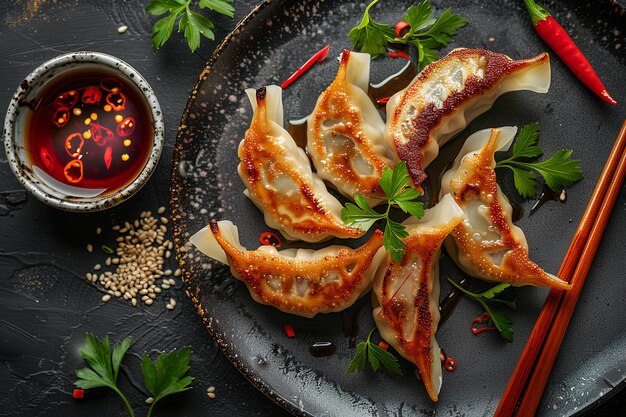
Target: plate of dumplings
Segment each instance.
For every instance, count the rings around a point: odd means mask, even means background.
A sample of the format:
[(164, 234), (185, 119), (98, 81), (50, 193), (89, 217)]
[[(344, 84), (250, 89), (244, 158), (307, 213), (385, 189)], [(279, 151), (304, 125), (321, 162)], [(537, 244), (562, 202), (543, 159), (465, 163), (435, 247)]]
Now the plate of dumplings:
[[(260, 390), (297, 416), (493, 415), (550, 287), (569, 289), (556, 274), (623, 118), (623, 107), (609, 108), (588, 92), (535, 34), (521, 2), (450, 1), (433, 3), (435, 16), (449, 7), (470, 21), (432, 63), (420, 71), (403, 59), (354, 52), (347, 33), (360, 20), (365, 4), (323, 0), (315, 2), (274, 1), (259, 3), (215, 51), (192, 92), (179, 128), (170, 188), (174, 239), (187, 290), (208, 330), (235, 366)], [(616, 210), (572, 321), (537, 415), (550, 416), (575, 415), (601, 403), (624, 379), (626, 335), (619, 323), (626, 283), (618, 277), (626, 267), (619, 232), (626, 225), (623, 210)], [(586, 178), (567, 190), (567, 202), (549, 201), (530, 215), (534, 200), (524, 200), (517, 194), (511, 173), (495, 169), (496, 162), (507, 155), (519, 129), (529, 123), (540, 123), (540, 145), (548, 155), (567, 146), (580, 161)], [(405, 163), (411, 186), (421, 190), (425, 211), (420, 219), (392, 208), (391, 216), (406, 228), (402, 259), (391, 260), (378, 222), (369, 229), (342, 221), (341, 208), (357, 199), (373, 208), (387, 202), (378, 180), (398, 163)], [(586, 53), (616, 97), (626, 97), (626, 86), (619, 82), (626, 54), (614, 45), (626, 19), (609, 1), (591, 11), (575, 2), (552, 7), (582, 38), (596, 40)], [(517, 290), (517, 309), (508, 312), (513, 322), (514, 341), (505, 341), (495, 332), (472, 332), (473, 320), (484, 313), (479, 304), (455, 295), (446, 277), (478, 290), (503, 282)], [(400, 374), (371, 370), (346, 373), (360, 343), (369, 337), (399, 359)], [(283, 90), (279, 85), (312, 54), (330, 44), (329, 56)], [(393, 0), (380, 3), (375, 9), (377, 21), (394, 22), (411, 3)], [(395, 88), (382, 105), (371, 92), (392, 78)], [(445, 358), (454, 358), (455, 370), (445, 365)]]

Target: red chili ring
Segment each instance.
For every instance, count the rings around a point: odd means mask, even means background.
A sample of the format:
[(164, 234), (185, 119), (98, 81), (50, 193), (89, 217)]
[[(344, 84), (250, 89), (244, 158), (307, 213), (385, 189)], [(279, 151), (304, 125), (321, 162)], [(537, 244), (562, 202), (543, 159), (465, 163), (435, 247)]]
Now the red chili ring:
[(455, 360), (449, 357), (448, 357), (445, 362), (445, 367), (446, 371), (451, 372), (455, 371), (457, 364)]
[(263, 232), (260, 237), (259, 240), (262, 245), (270, 245), (278, 249), (282, 246), (282, 242), (280, 238), (275, 234), (271, 232)]

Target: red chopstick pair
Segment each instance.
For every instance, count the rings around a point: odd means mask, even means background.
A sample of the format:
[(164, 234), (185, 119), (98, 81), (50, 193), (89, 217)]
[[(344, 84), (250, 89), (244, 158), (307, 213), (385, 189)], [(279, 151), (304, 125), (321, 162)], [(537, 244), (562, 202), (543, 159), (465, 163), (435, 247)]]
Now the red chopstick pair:
[(607, 161), (559, 271), (558, 276), (572, 284), (572, 288), (568, 291), (552, 289), (549, 293), (516, 367), (493, 417), (530, 417), (534, 415), (544, 391), (549, 376), (570, 319), (607, 224), (613, 207), (618, 196), (626, 173), (626, 121), (625, 121)]

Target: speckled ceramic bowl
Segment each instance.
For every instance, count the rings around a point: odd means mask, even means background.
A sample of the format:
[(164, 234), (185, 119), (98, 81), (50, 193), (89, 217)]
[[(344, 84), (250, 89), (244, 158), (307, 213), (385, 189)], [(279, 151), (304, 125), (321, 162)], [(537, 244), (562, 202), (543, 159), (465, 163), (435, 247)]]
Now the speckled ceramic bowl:
[[(16, 177), (23, 186), (38, 199), (51, 206), (65, 210), (79, 212), (99, 211), (115, 206), (135, 194), (148, 180), (156, 167), (162, 151), (164, 136), (164, 125), (160, 105), (150, 85), (133, 67), (116, 57), (98, 52), (82, 51), (62, 55), (45, 62), (24, 79), (13, 96), (9, 105), (4, 125), (4, 141), (8, 162)], [(150, 111), (153, 128), (153, 139), (145, 165), (133, 180), (122, 188), (116, 190), (100, 189), (88, 189), (69, 186), (57, 181), (32, 164), (24, 147), (26, 122), (32, 111), (27, 104), (36, 97), (43, 87), (58, 80), (59, 75), (83, 65), (90, 65), (113, 70), (138, 89), (138, 96), (143, 97)]]

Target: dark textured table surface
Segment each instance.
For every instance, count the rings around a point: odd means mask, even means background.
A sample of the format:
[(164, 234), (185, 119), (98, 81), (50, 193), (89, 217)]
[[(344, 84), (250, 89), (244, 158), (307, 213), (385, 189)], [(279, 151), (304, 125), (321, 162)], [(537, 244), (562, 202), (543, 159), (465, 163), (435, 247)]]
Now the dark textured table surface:
[[(191, 54), (181, 36), (177, 35), (155, 56), (150, 49), (150, 29), (154, 20), (143, 12), (144, 0), (1, 0), (0, 12), (0, 110), (4, 111), (15, 89), (29, 72), (44, 61), (62, 53), (80, 50), (96, 50), (118, 56), (139, 70), (154, 88), (165, 114), (166, 140), (164, 151), (156, 172), (145, 187), (129, 201), (106, 212), (80, 215), (62, 212), (46, 206), (23, 191), (8, 167), (3, 151), (0, 155), (0, 415), (23, 416), (105, 416), (124, 415), (122, 404), (112, 391), (90, 390), (83, 401), (71, 400), (74, 379), (73, 371), (83, 365), (78, 351), (87, 330), (117, 340), (131, 334), (135, 341), (124, 362), (120, 383), (139, 415), (147, 413), (146, 393), (140, 378), (140, 355), (189, 345), (193, 348), (191, 375), (195, 377), (193, 390), (163, 401), (155, 411), (156, 416), (281, 416), (287, 414), (248, 383), (226, 359), (210, 337), (186, 296), (180, 279), (150, 307), (132, 307), (129, 303), (117, 300), (103, 303), (98, 289), (83, 278), (91, 266), (106, 259), (102, 252), (87, 253), (87, 243), (113, 245), (115, 236), (109, 227), (116, 222), (135, 219), (141, 211), (167, 206), (170, 165), (179, 119), (190, 92), (215, 44), (204, 40), (197, 54)], [(216, 17), (216, 37), (221, 39), (250, 8), (254, 1), (236, 1), (236, 18)], [(626, 389), (589, 416), (626, 415)], [(174, 311), (166, 310), (165, 305), (171, 296), (178, 301)], [(210, 385), (215, 387), (216, 398), (210, 399), (205, 391)], [(128, 30), (120, 35), (117, 28), (127, 25)], [(96, 235), (96, 227), (102, 227), (104, 233)], [(176, 269), (172, 256), (170, 268)]]

